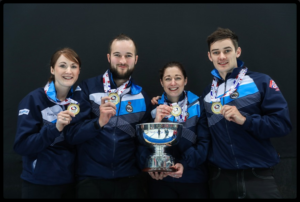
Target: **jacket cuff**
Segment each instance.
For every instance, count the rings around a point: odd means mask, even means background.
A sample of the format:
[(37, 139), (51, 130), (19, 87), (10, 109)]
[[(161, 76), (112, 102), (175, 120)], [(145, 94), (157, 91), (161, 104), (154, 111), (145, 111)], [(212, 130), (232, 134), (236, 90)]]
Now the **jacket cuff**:
[[(181, 161), (180, 159), (178, 163), (181, 163), (182, 164), (184, 169), (187, 167), (187, 164), (185, 160), (181, 159)], [(175, 162), (175, 164), (176, 164), (176, 163)]]
[(50, 125), (50, 130), (53, 135), (58, 136), (64, 131), (64, 129), (61, 131), (60, 131), (56, 128), (56, 124), (52, 124), (54, 125)]
[(246, 130), (248, 130), (251, 126), (252, 121), (252, 117), (250, 116), (246, 116), (246, 119), (243, 125), (241, 126)]
[(97, 129), (102, 129), (104, 127), (100, 127), (98, 120), (98, 118), (95, 122), (94, 120), (94, 127)]

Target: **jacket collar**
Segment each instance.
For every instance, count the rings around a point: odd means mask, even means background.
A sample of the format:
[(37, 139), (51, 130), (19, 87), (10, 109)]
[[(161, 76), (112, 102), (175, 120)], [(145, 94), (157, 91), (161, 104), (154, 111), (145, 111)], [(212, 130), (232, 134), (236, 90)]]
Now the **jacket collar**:
[[(227, 74), (225, 79), (231, 78), (235, 78), (239, 73), (242, 68), (243, 66), (244, 68), (244, 62), (240, 60), (237, 60), (237, 63), (238, 67), (233, 69), (233, 71), (232, 72)], [(213, 76), (221, 80), (223, 80), (223, 79), (219, 74), (218, 70), (216, 68), (212, 70), (211, 73)]]
[[(141, 92), (142, 91), (142, 87), (136, 84), (133, 78), (131, 77), (128, 84), (127, 88), (131, 87), (131, 92), (130, 92), (131, 94), (135, 95)], [(117, 88), (117, 87), (113, 79), (113, 77), (111, 72), (108, 68), (108, 73), (111, 84), (111, 88)]]
[[(186, 91), (188, 99), (188, 104), (192, 103), (199, 99), (199, 97), (191, 92), (190, 91)], [(165, 96), (168, 103), (169, 101), (167, 99), (165, 92), (164, 92), (161, 97), (158, 101), (158, 104), (164, 104), (164, 102)], [(185, 94), (183, 92), (182, 95), (180, 97), (179, 101), (180, 101), (185, 98)]]

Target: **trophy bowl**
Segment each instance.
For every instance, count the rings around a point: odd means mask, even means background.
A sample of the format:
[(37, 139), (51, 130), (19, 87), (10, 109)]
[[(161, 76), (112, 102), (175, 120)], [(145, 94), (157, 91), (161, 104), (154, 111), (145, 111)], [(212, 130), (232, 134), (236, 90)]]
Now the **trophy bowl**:
[(179, 141), (181, 137), (182, 133), (182, 124), (171, 122), (158, 122), (154, 123), (144, 123), (136, 125), (136, 133), (139, 141), (142, 145), (154, 148), (154, 153), (147, 158), (143, 172), (174, 172), (177, 170), (173, 167), (174, 165), (174, 158), (170, 155), (165, 152), (165, 147), (176, 145)]

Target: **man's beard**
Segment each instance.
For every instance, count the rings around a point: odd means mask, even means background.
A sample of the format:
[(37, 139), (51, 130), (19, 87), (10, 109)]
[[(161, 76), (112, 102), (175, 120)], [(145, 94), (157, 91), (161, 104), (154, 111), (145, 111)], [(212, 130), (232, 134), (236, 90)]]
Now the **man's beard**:
[(134, 65), (132, 69), (127, 69), (127, 71), (125, 73), (121, 74), (118, 72), (117, 68), (116, 68), (111, 65), (110, 66), (110, 72), (112, 73), (113, 79), (124, 79), (128, 80), (131, 75), (132, 75), (134, 69)]

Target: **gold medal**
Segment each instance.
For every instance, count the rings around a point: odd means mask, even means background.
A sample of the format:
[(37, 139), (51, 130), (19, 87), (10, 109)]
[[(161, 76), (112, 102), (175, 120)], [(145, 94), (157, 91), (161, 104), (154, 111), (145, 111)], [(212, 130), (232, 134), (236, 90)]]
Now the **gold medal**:
[(109, 93), (110, 100), (108, 100), (116, 105), (119, 103), (120, 99), (119, 95), (116, 93)]
[(212, 109), (213, 113), (218, 114), (220, 114), (220, 112), (222, 108), (222, 104), (219, 102), (214, 102), (211, 107), (211, 111)]
[(69, 104), (67, 110), (75, 114), (75, 115), (79, 113), (80, 109), (78, 104)]
[(173, 105), (172, 108), (173, 108), (171, 114), (175, 117), (179, 116), (181, 113), (181, 107), (178, 105)]

